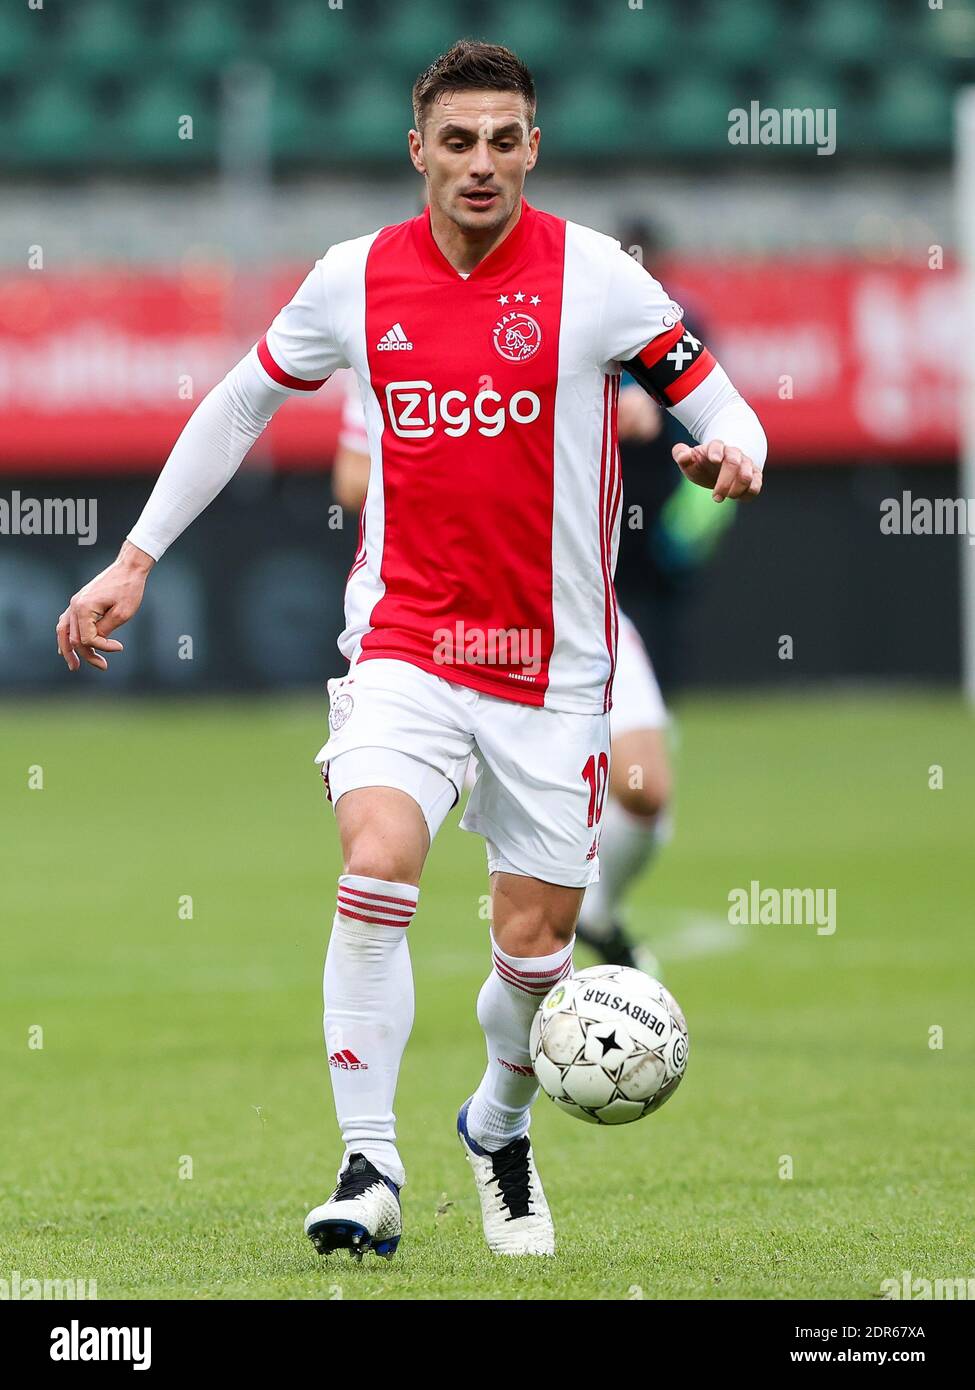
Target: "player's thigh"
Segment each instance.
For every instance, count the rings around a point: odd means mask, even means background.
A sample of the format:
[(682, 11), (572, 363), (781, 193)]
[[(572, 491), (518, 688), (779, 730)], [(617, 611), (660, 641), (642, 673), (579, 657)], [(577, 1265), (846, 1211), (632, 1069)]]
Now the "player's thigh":
[(634, 815), (647, 817), (658, 815), (668, 803), (672, 788), (672, 779), (666, 733), (663, 728), (635, 728), (618, 735), (613, 732), (610, 783), (610, 792), (628, 812)]
[(621, 612), (616, 667), (614, 675), (611, 714), (612, 756), (611, 793), (633, 815), (654, 816), (663, 808), (670, 796), (671, 778), (666, 735), (668, 716), (649, 654), (634, 624)]
[(418, 876), (430, 843), (457, 797), (473, 742), (469, 726), (470, 696), (437, 677), (402, 662), (382, 660), (360, 663), (344, 678), (329, 682), (329, 739), (317, 756), (336, 814), (348, 872), (408, 881)]
[[(424, 809), (418, 800), (406, 791), (386, 786), (362, 786), (343, 793), (335, 803), (335, 813), (342, 851), (344, 872), (387, 881), (418, 885), (431, 840), (431, 836)], [(345, 755), (354, 759), (355, 754)]]
[(622, 611), (619, 616), (619, 628), (616, 665), (613, 678), (611, 724), (614, 736), (636, 729), (667, 727), (668, 717), (665, 704), (649, 653), (632, 621)]
[(571, 714), (484, 697), (478, 709), (477, 740), (478, 775), (461, 826), (481, 834), (488, 843), (489, 871), (523, 875), (566, 888), (583, 889), (598, 876), (598, 827), (609, 778), (609, 722), (606, 714)]

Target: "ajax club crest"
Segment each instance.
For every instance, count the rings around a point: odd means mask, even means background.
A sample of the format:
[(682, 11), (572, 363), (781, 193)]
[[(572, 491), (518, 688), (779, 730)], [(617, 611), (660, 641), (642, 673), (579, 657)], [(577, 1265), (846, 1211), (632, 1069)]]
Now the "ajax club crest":
[(504, 314), (494, 327), (492, 336), (495, 349), (504, 360), (512, 362), (521, 362), (535, 356), (541, 344), (541, 330), (535, 319), (520, 310), (514, 310)]
[(337, 732), (347, 721), (353, 710), (353, 697), (346, 693), (340, 693), (331, 701), (329, 711), (329, 723), (332, 729)]

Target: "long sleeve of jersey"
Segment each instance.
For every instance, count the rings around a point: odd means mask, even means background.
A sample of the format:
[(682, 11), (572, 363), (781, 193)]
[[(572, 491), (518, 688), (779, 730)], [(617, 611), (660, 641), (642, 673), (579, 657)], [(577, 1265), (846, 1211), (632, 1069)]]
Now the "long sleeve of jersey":
[(227, 484), (286, 396), (266, 383), (255, 362), (253, 349), (201, 402), (184, 427), (135, 526), (127, 536), (131, 542), (157, 560)]
[(767, 438), (755, 412), (744, 400), (706, 346), (684, 325), (682, 308), (669, 298), (661, 285), (620, 248), (610, 276), (601, 327), (602, 349), (607, 359), (620, 362), (654, 399), (673, 414), (699, 444), (719, 439), (742, 450), (761, 469), (767, 458)]
[(716, 362), (706, 377), (680, 402), (668, 405), (670, 412), (699, 444), (716, 439), (738, 448), (749, 457), (757, 468), (763, 469), (767, 455), (767, 438), (756, 413), (740, 395), (721, 366)]

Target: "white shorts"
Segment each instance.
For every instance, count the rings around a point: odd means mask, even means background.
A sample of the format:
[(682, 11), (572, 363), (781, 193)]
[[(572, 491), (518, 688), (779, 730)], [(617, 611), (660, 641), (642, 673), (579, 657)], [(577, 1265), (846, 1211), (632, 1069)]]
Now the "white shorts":
[(630, 619), (620, 611), (617, 660), (612, 693), (611, 730), (613, 737), (637, 730), (666, 728), (668, 721), (667, 712), (648, 652), (635, 626)]
[(556, 711), (505, 700), (451, 682), (400, 660), (372, 659), (357, 663), (346, 677), (328, 681), (330, 738), (317, 755), (333, 802), (350, 789), (379, 785), (396, 787), (413, 796), (423, 811), (432, 839), (451, 805), (458, 799), (471, 753), (477, 756), (478, 774), (460, 827), (482, 835), (487, 843), (489, 871), (508, 871), (570, 887), (585, 887), (598, 878), (598, 830), (609, 770), (609, 715)]
[[(636, 730), (665, 729), (670, 721), (648, 652), (634, 624), (620, 611), (617, 662), (613, 687), (613, 708), (610, 716), (611, 736), (616, 737)], [(473, 756), (466, 770), (463, 786), (467, 790), (472, 789), (476, 778), (477, 762)]]

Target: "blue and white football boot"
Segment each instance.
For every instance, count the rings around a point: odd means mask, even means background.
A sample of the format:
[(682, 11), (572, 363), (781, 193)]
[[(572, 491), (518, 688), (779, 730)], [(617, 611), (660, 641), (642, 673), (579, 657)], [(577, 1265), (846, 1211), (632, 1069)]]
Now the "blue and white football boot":
[(325, 1202), (311, 1210), (305, 1219), (304, 1229), (319, 1254), (327, 1255), (336, 1250), (347, 1249), (353, 1257), (360, 1260), (365, 1251), (371, 1249), (376, 1255), (388, 1259), (393, 1255), (401, 1239), (402, 1227), (399, 1189), (392, 1180), (384, 1176), (362, 1154), (353, 1153), (339, 1177), (336, 1188)]
[(481, 1208), (483, 1231), (489, 1247), (495, 1254), (551, 1256), (555, 1254), (555, 1237), (553, 1221), (535, 1165), (530, 1141), (527, 1136), (512, 1141), (496, 1152), (487, 1152), (471, 1138), (467, 1126), (470, 1098), (458, 1113), (457, 1129), (465, 1154), (473, 1172)]

